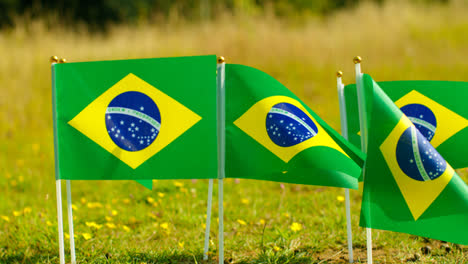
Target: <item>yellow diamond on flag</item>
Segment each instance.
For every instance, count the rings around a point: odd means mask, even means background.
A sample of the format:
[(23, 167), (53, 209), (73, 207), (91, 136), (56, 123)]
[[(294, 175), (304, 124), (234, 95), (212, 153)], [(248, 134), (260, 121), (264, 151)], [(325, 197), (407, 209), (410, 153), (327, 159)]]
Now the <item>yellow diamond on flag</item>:
[(70, 125), (132, 168), (135, 169), (164, 148), (201, 120), (200, 116), (150, 84), (130, 73), (93, 101), (69, 122)]
[(270, 96), (256, 103), (234, 122), (235, 125), (282, 160), (287, 163), (296, 155), (302, 151), (311, 147), (320, 146), (326, 146), (337, 150), (346, 155), (346, 154), (311, 115), (308, 112), (301, 103), (294, 99), (286, 96)]
[(403, 115), (399, 122), (384, 141), (380, 147), (381, 152), (403, 196), (414, 219), (417, 220), (437, 198), (453, 177), (454, 171), (450, 165), (445, 161), (435, 149), (415, 127), (407, 117)]
[(395, 103), (415, 125), (420, 131), (430, 142), (432, 146), (436, 148), (449, 138), (463, 129), (468, 126), (468, 120), (440, 104), (413, 89), (412, 91), (408, 93), (396, 101)]

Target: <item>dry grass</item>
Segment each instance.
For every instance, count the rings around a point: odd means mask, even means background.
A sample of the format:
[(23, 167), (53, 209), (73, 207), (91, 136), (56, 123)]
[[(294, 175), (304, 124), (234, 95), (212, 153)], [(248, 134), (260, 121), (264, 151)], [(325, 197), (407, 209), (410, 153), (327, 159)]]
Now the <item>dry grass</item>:
[[(447, 6), (421, 6), (409, 5), (402, 1), (392, 2), (382, 7), (366, 4), (354, 10), (341, 12), (326, 18), (312, 18), (300, 25), (290, 23), (270, 17), (234, 17), (227, 15), (222, 19), (208, 23), (195, 25), (176, 20), (163, 24), (142, 25), (138, 27), (119, 26), (111, 29), (110, 33), (104, 36), (92, 35), (86, 32), (77, 33), (61, 27), (48, 29), (39, 21), (26, 22), (10, 32), (0, 32), (0, 53), (2, 57), (0, 64), (0, 87), (5, 92), (0, 101), (1, 118), (11, 127), (30, 127), (32, 118), (35, 127), (46, 129), (50, 127), (49, 108), (49, 66), (47, 58), (55, 54), (73, 61), (212, 54), (224, 55), (229, 62), (255, 66), (273, 75), (309, 102), (316, 111), (330, 118), (333, 124), (337, 124), (337, 112), (333, 74), (338, 69), (344, 70), (346, 82), (353, 82), (351, 58), (360, 54), (364, 59), (363, 70), (372, 74), (377, 80), (406, 79), (439, 79), (466, 80), (468, 49), (467, 18), (468, 4), (464, 1), (456, 1)], [(36, 120), (39, 112), (42, 120)]]
[[(132, 27), (120, 26), (113, 28), (107, 36), (92, 35), (86, 32), (77, 33), (61, 27), (48, 29), (39, 21), (26, 22), (10, 32), (0, 32), (0, 53), (3, 57), (0, 63), (0, 88), (8, 93), (0, 99), (2, 117), (11, 126), (18, 122), (20, 126), (30, 125), (28, 113), (40, 113), (46, 118), (49, 113), (49, 66), (47, 58), (56, 54), (73, 61), (210, 54), (224, 55), (231, 62), (255, 66), (275, 76), (308, 101), (314, 103), (322, 102), (321, 98), (325, 96), (328, 104), (316, 107), (319, 113), (333, 112), (332, 119), (336, 119), (336, 104), (334, 98), (334, 82), (333, 73), (338, 69), (345, 70), (345, 80), (353, 82), (351, 57), (359, 54), (364, 58), (363, 69), (371, 74), (378, 80), (403, 79), (439, 79), (466, 80), (463, 73), (467, 72), (468, 20), (466, 14), (468, 7), (465, 1), (456, 1), (448, 6), (411, 6), (402, 1), (392, 2), (382, 7), (366, 4), (354, 10), (342, 12), (323, 19), (313, 18), (301, 25), (296, 25), (270, 17), (234, 17), (227, 15), (222, 19), (205, 24), (190, 24), (180, 21)], [(42, 120), (37, 126), (47, 129), (51, 122)]]

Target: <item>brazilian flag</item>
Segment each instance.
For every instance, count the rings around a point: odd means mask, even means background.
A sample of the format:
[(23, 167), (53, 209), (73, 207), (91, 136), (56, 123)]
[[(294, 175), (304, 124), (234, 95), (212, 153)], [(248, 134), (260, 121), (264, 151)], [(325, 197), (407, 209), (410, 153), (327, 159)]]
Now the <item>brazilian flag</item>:
[(192, 57), (127, 60), (56, 64), (52, 67), (53, 81), (53, 105), (57, 176), (59, 179), (82, 180), (147, 180), (142, 182), (150, 185), (150, 179), (172, 179), (217, 178), (216, 93), (216, 56)]
[(263, 72), (247, 66), (231, 64), (227, 64), (225, 69), (226, 73), (225, 85), (226, 91), (226, 177), (244, 178), (294, 183), (342, 187), (357, 189), (358, 185), (357, 179), (360, 175), (362, 160), (360, 151), (345, 140), (291, 92), (275, 79)]
[[(468, 82), (436, 81), (391, 81), (377, 83), (388, 96), (412, 122), (421, 133), (454, 168), (461, 168), (468, 167), (468, 159), (464, 157), (468, 156), (468, 109), (465, 104), (468, 98)], [(355, 84), (345, 86), (345, 95), (348, 131), (350, 141), (356, 146), (360, 146), (360, 134), (356, 86)]]
[(431, 144), (426, 134), (420, 131), (411, 119), (402, 112), (373, 80), (369, 75), (363, 75), (363, 82), (365, 106), (368, 131), (367, 148), (367, 158), (363, 169), (364, 185), (360, 225), (366, 227), (401, 232), (467, 245), (468, 241), (468, 229), (466, 225), (468, 221), (468, 186), (464, 182)]

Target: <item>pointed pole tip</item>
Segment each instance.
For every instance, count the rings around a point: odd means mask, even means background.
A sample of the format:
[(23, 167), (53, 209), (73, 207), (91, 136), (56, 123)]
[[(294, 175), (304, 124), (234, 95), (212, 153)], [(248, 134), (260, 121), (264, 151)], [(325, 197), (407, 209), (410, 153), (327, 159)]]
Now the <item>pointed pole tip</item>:
[(60, 58), (58, 61), (58, 63), (65, 63), (68, 61), (64, 58)]
[(52, 63), (57, 63), (59, 59), (58, 58), (57, 56), (51, 56), (49, 60), (51, 64)]
[(339, 70), (339, 71), (336, 72), (336, 76), (338, 77), (342, 77), (343, 76), (343, 72)]
[(224, 63), (225, 62), (225, 58), (222, 56), (218, 56), (217, 61), (219, 63)]
[(355, 64), (361, 63), (362, 59), (360, 56), (357, 56), (353, 58), (354, 65)]

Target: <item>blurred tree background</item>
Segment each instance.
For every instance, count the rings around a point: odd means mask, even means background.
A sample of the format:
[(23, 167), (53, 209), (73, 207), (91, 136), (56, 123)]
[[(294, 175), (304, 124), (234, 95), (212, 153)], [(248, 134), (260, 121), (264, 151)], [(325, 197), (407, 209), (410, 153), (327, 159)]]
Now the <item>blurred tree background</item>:
[[(166, 19), (172, 15), (176, 15), (190, 21), (196, 21), (214, 19), (217, 15), (227, 12), (234, 14), (245, 13), (251, 15), (269, 13), (279, 17), (295, 18), (313, 15), (323, 16), (340, 9), (357, 6), (360, 2), (375, 2), (382, 5), (385, 0), (0, 0), (0, 28), (14, 27), (16, 19), (25, 18), (45, 18), (52, 23), (58, 22), (73, 27), (84, 25), (92, 31), (105, 31), (108, 25), (124, 23), (129, 24)], [(406, 0), (410, 2), (445, 3), (451, 0)]]

